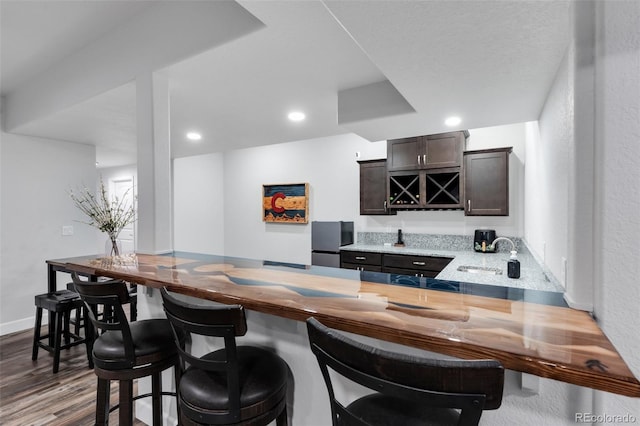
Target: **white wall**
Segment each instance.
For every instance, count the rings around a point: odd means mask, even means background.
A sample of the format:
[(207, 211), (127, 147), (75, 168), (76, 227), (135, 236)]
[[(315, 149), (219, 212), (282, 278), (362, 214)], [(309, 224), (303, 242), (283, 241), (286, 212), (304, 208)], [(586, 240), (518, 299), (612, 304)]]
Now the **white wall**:
[[(95, 188), (95, 150), (93, 146), (8, 134), (2, 132), (1, 137), (1, 203), (2, 215), (0, 225), (1, 234), (0, 309), (0, 334), (32, 328), (35, 314), (34, 295), (47, 292), (47, 277), (46, 260), (87, 254), (95, 251), (98, 231), (77, 221), (85, 220), (68, 196), (67, 191), (85, 186)], [(62, 225), (73, 225), (74, 236), (62, 236)], [(60, 278), (61, 284), (67, 283)]]
[[(576, 87), (584, 91), (571, 58), (574, 53), (570, 49), (558, 73), (537, 126), (528, 126), (525, 216), (525, 235), (531, 248), (540, 254), (546, 250), (546, 264), (558, 278), (563, 274), (559, 258), (577, 251), (571, 246), (580, 243), (569, 239), (566, 230), (573, 218), (567, 209), (570, 204), (570, 156), (583, 155), (575, 150), (586, 149), (574, 135), (590, 132), (588, 127), (574, 128), (575, 123), (591, 126), (586, 120), (575, 120), (575, 113), (586, 114), (591, 107), (595, 115), (594, 135), (595, 151), (594, 169), (595, 201), (592, 205), (595, 239), (591, 248), (594, 261), (579, 257), (569, 260), (577, 263), (578, 268), (595, 269), (594, 288), (595, 318), (636, 376), (640, 378), (640, 341), (635, 324), (640, 313), (640, 287), (637, 280), (640, 275), (640, 190), (640, 62), (640, 2), (624, 1), (620, 2), (595, 2), (595, 97), (593, 105), (575, 105), (574, 100)], [(640, 418), (640, 400), (593, 390), (592, 407), (588, 412), (597, 415), (633, 415), (636, 423)], [(565, 415), (579, 412), (579, 405), (571, 402), (575, 393), (569, 388), (560, 387), (550, 395), (560, 401), (569, 399), (564, 408)], [(589, 66), (578, 62), (576, 66)]]
[(527, 128), (526, 158), (525, 177), (525, 205), (524, 214), (525, 230), (524, 235), (531, 250), (542, 260), (557, 279), (562, 283), (563, 271), (562, 258), (567, 258), (568, 191), (569, 147), (573, 142), (573, 86), (570, 80), (569, 65), (569, 54), (563, 60), (547, 98), (537, 126), (533, 122)]
[(352, 134), (232, 151), (224, 155), (224, 187), (225, 255), (307, 264), (311, 264), (311, 224), (293, 224), (267, 223), (262, 220), (262, 184), (297, 183), (308, 182), (310, 187), (309, 221), (325, 221), (338, 220), (357, 221), (359, 212), (359, 167), (355, 153), (360, 151), (361, 159), (382, 158), (386, 156), (386, 144), (382, 142), (371, 143)]
[[(596, 282), (595, 313), (602, 328), (634, 372), (636, 377), (640, 377), (640, 339), (637, 325), (640, 314), (640, 75), (640, 2), (634, 1), (619, 2), (598, 2), (597, 16), (596, 81), (596, 199), (595, 207), (596, 237), (594, 253), (596, 267)], [(598, 391), (595, 401), (595, 412), (618, 414), (631, 413), (636, 415), (636, 422), (640, 422), (640, 398), (625, 398)]]
[(205, 155), (177, 159), (173, 161), (174, 177), (173, 181), (174, 187), (174, 249), (178, 251), (187, 251), (211, 254), (224, 254), (224, 231), (225, 227), (223, 206), (225, 202), (223, 175), (223, 154), (209, 154)]

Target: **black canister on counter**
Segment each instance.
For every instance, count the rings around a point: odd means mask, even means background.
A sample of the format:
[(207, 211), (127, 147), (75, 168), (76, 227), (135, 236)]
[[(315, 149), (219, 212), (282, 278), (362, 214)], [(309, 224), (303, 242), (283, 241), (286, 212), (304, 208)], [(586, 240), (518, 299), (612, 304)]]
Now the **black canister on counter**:
[(517, 252), (515, 251), (511, 251), (511, 255), (507, 266), (508, 277), (511, 278), (519, 278), (520, 276), (520, 263), (518, 259), (517, 258)]
[(398, 229), (398, 237), (397, 242), (393, 245), (396, 247), (404, 247), (405, 245), (402, 237), (402, 233), (401, 229)]

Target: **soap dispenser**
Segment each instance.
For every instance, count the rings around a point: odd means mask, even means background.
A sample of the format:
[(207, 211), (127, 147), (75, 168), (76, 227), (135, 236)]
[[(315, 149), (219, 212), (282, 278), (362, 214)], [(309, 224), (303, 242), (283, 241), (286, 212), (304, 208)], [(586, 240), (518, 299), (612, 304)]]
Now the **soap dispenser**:
[(512, 249), (510, 258), (507, 265), (508, 275), (509, 278), (519, 278), (520, 276), (520, 263), (518, 259), (517, 258), (517, 253), (514, 249), (513, 251)]

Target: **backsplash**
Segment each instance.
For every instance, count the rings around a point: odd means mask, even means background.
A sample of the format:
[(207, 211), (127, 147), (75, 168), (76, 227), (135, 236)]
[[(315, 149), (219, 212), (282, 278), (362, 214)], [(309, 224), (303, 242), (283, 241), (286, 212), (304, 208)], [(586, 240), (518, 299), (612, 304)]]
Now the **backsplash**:
[[(431, 234), (403, 233), (403, 240), (406, 247), (437, 250), (468, 251), (473, 251), (473, 236), (461, 235), (445, 235)], [(389, 243), (394, 244), (397, 240), (397, 232), (357, 232), (357, 243), (368, 245), (384, 245), (384, 243)], [(516, 247), (517, 253), (530, 253), (520, 237), (506, 237), (513, 241)], [(498, 252), (510, 252), (512, 246), (506, 241), (499, 241), (497, 244)]]

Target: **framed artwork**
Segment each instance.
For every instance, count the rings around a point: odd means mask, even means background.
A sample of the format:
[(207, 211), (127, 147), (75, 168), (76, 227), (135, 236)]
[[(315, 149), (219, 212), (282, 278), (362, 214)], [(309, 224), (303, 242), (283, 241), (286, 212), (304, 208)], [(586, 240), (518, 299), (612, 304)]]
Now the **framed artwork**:
[(295, 184), (263, 185), (263, 221), (267, 222), (286, 223), (300, 223), (304, 224), (308, 223), (308, 183), (299, 183)]

